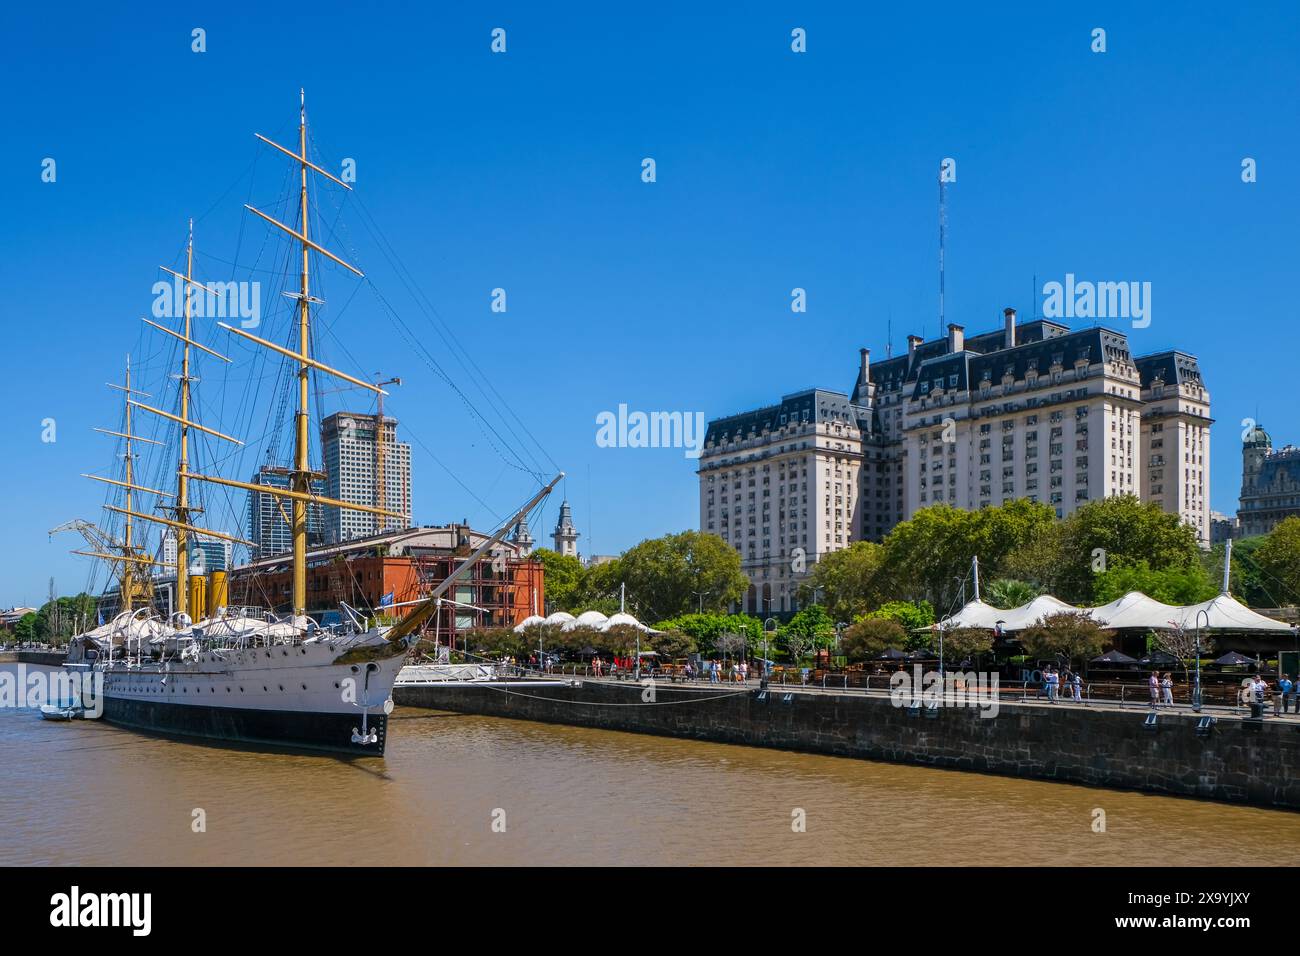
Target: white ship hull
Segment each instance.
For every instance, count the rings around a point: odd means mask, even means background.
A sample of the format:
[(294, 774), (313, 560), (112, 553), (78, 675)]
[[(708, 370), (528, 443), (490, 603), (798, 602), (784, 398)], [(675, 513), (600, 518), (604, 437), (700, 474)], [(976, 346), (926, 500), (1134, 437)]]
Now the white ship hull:
[(110, 722), (148, 732), (281, 747), (379, 755), (384, 753), (392, 687), (405, 658), (407, 641), (362, 643), (324, 640), (288, 645), (202, 651), (190, 660), (128, 662), (120, 660), (95, 668), (103, 674), (103, 717)]

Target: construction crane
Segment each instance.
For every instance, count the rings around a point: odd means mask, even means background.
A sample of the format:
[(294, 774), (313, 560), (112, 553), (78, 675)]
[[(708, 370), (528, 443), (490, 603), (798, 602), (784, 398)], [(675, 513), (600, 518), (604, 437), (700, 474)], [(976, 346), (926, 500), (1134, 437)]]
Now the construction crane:
[(122, 606), (127, 607), (147, 606), (153, 599), (153, 580), (148, 567), (159, 564), (134, 545), (128, 547), (91, 522), (80, 519), (74, 519), (49, 530), (51, 540), (55, 534), (68, 531), (77, 531), (89, 545), (90, 550), (76, 550), (71, 553), (101, 559), (113, 562), (113, 573), (118, 583)]
[[(381, 390), (378, 393), (378, 406), (376, 436), (376, 461), (374, 471), (375, 478), (374, 495), (374, 507), (378, 509), (388, 508), (384, 470), (385, 462), (385, 428), (383, 402), (385, 392)], [(382, 389), (386, 385), (401, 385), (401, 377), (395, 377), (382, 381), (375, 382), (377, 389)], [(386, 529), (386, 517), (376, 514), (376, 533), (382, 534)]]

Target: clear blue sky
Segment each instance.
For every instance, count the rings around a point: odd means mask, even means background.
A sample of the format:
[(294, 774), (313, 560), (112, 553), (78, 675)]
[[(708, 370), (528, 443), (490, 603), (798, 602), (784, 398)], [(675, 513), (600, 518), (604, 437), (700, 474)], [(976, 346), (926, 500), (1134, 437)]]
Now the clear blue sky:
[[(118, 425), (114, 395), (104, 388), (131, 350), (157, 387), (167, 352), (141, 329), (159, 264), (177, 264), (187, 217), (196, 217), (202, 276), (231, 279), (225, 260), (254, 261), (268, 234), (240, 205), (277, 200), (285, 168), (251, 134), (292, 137), (300, 85), (322, 160), (357, 159), (357, 193), (445, 322), (562, 469), (586, 552), (615, 553), (646, 537), (697, 525), (697, 478), (680, 450), (596, 448), (595, 414), (618, 407), (730, 414), (813, 384), (848, 389), (862, 344), (883, 355), (890, 318), (896, 349), (910, 332), (936, 334), (936, 165), (953, 156), (959, 177), (949, 191), (947, 315), (974, 333), (997, 326), (1003, 305), (1032, 310), (1032, 277), (1151, 281), (1153, 324), (1130, 335), (1138, 353), (1176, 346), (1199, 355), (1214, 402), (1212, 506), (1235, 512), (1242, 417), (1257, 416), (1278, 440), (1300, 440), (1295, 395), (1299, 21), (1294, 4), (782, 4), (633, 6), (373, 4), (315, 2), (306, 7), (272, 4), (8, 5), (0, 16), (4, 149), (0, 151), (0, 276), (6, 332), (1, 604), (40, 603), (52, 574), (62, 594), (81, 589), (89, 570), (72, 535), (49, 542), (45, 530), (72, 517), (96, 518), (104, 493), (78, 473), (108, 473), (112, 447), (90, 427)], [(404, 376), (387, 407), (416, 438), (416, 520), (490, 522), (527, 496), (533, 479), (502, 461), (449, 388), (402, 342), (372, 297), (334, 269), (325, 271), (325, 357), (353, 371)], [(270, 412), (266, 368), (210, 323), (195, 333), (233, 354), (234, 370), (203, 365), (203, 415), (259, 434)], [(349, 206), (340, 240), (451, 373), (459, 369)], [(224, 473), (246, 479), (264, 446), (253, 446)], [(212, 502), (208, 521), (229, 526), (232, 502)], [(808, 313), (790, 312), (790, 289), (808, 289)], [(492, 28), (507, 29), (507, 54), (489, 52)], [(282, 304), (262, 330), (287, 338)], [(792, 28), (807, 29), (808, 53), (790, 52)], [(1242, 158), (1258, 160), (1258, 183), (1241, 183)], [(508, 313), (488, 309), (494, 287), (507, 289)], [(207, 30), (207, 53), (191, 53), (191, 28)], [(658, 182), (640, 182), (641, 159), (656, 159)], [(1107, 53), (1090, 52), (1092, 28), (1107, 30)], [(43, 158), (57, 159), (57, 183), (40, 182)], [(57, 442), (41, 442), (42, 419), (57, 420)], [(558, 497), (544, 511), (538, 537), (555, 523)], [(325, 408), (369, 403), (333, 393)], [(474, 491), (472, 496), (429, 457), (432, 452)], [(243, 416), (250, 395), (261, 402), (260, 418)]]

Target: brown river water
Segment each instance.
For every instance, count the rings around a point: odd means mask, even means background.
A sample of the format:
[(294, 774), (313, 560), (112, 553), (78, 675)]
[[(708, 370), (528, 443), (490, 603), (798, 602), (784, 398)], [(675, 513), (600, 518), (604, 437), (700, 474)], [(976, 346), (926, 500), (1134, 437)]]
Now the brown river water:
[[(1277, 852), (1300, 841), (1300, 814), (987, 775), (402, 708), (392, 714), (387, 756), (361, 759), (287, 754), (153, 738), (92, 721), (44, 722), (34, 710), (0, 708), (0, 864), (109, 865), (773, 865), (1045, 864), (1050, 865), (1254, 865), (1291, 862), (1294, 854)], [(1105, 832), (1093, 832), (1097, 809), (1105, 813)], [(201, 811), (206, 832), (195, 832), (196, 811)]]

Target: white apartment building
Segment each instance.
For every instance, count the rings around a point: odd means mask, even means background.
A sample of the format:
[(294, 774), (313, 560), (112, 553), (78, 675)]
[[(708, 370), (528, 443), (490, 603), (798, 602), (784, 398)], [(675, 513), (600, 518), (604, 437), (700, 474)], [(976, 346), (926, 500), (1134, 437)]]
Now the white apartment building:
[(969, 510), (1022, 498), (1048, 503), (1061, 518), (1089, 500), (1128, 493), (1157, 503), (1192, 526), (1203, 545), (1209, 546), (1209, 400), (1195, 358), (1177, 350), (1133, 358), (1125, 333), (1099, 327), (1076, 331), (1047, 319), (1018, 324), (1014, 310), (1007, 309), (1002, 328), (967, 339), (961, 326), (949, 325), (947, 337), (927, 342), (910, 335), (907, 353), (872, 365), (868, 349), (861, 349), (858, 377), (850, 396), (818, 388), (784, 397), (782, 404), (710, 422), (700, 462), (700, 527), (735, 545), (753, 585), (741, 608), (751, 613), (796, 611), (796, 590), (819, 556), (856, 540), (880, 540), (896, 524), (921, 508), (941, 503)]
[(780, 404), (709, 423), (699, 467), (701, 529), (721, 536), (739, 550), (751, 587), (741, 606), (750, 614), (794, 611), (798, 586), (821, 554), (840, 549), (862, 536), (859, 530), (864, 433), (870, 427), (865, 410), (851, 403), (847, 395), (823, 389), (813, 389), (785, 396)]

